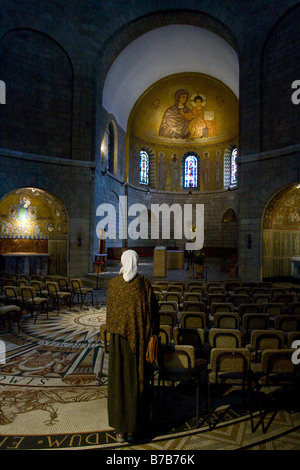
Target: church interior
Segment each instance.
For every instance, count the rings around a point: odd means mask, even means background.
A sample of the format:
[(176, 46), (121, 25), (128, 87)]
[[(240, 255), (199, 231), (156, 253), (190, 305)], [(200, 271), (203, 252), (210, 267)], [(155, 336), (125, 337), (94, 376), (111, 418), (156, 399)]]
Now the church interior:
[[(144, 450), (153, 451), (236, 450), (300, 450), (299, 378), (297, 348), (300, 338), (300, 1), (165, 0), (157, 1), (43, 0), (3, 0), (0, 5), (0, 296), (0, 450)], [(105, 330), (107, 284), (119, 272), (121, 254), (129, 248), (139, 253), (139, 272), (150, 280), (160, 307), (160, 344), (192, 347), (192, 363), (180, 365), (184, 376), (168, 377), (162, 357), (153, 364), (152, 427), (133, 443), (120, 444), (108, 424), (106, 407), (109, 342)]]

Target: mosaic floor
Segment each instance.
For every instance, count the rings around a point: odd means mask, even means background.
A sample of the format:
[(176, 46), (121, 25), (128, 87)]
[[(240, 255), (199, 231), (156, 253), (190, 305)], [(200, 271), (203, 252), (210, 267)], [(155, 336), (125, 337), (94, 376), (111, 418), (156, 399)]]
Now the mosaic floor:
[[(19, 333), (16, 324), (0, 328), (0, 339), (6, 343), (6, 360), (4, 364), (0, 363), (0, 450), (9, 449), (99, 449), (128, 450), (129, 444), (117, 444), (113, 430), (109, 428), (107, 418), (107, 389), (106, 382), (100, 386), (97, 377), (103, 350), (99, 335), (100, 324), (105, 322), (105, 287), (97, 293), (95, 306), (85, 304), (81, 310), (76, 304), (70, 311), (64, 307), (59, 313), (51, 310), (48, 321), (45, 316), (39, 316), (35, 325), (29, 314), (24, 317)], [(129, 446), (133, 450), (173, 451), (178, 450), (300, 450), (300, 414), (298, 410), (278, 412), (267, 433), (263, 435), (260, 429), (252, 434), (248, 411), (235, 406), (228, 409), (220, 422), (210, 432), (205, 415), (205, 403), (201, 401), (200, 415), (203, 419), (199, 428), (195, 430), (194, 405), (194, 395), (179, 390), (167, 392), (167, 400), (157, 411), (154, 426)], [(146, 263), (142, 266), (145, 276), (151, 274), (152, 266)], [(110, 278), (118, 272), (117, 268), (105, 275)], [(171, 272), (172, 277), (182, 276), (182, 272)], [(104, 376), (108, 374), (106, 361), (104, 367)], [(213, 277), (213, 266), (209, 273)]]
[[(5, 341), (7, 356), (5, 364), (0, 364), (0, 449), (126, 449), (128, 443), (120, 445), (116, 442), (114, 432), (108, 427), (106, 407), (107, 388), (105, 383), (100, 387), (97, 378), (102, 351), (99, 335), (99, 325), (105, 321), (105, 307), (85, 306), (82, 310), (76, 306), (70, 311), (64, 308), (59, 314), (51, 312), (48, 320), (44, 317), (39, 317), (35, 325), (31, 316), (27, 315), (24, 319), (19, 333), (15, 325), (9, 330), (1, 330), (1, 339)], [(152, 433), (144, 435), (130, 446), (132, 450), (197, 450), (298, 448), (300, 444), (300, 413), (279, 412), (266, 436), (257, 431), (254, 435), (251, 431), (247, 412), (242, 412), (238, 409), (229, 409), (225, 416), (213, 431), (209, 431), (205, 419), (198, 430), (194, 430), (194, 396), (183, 397), (170, 391), (166, 405), (160, 411), (158, 427)], [(108, 372), (105, 364), (104, 375)]]

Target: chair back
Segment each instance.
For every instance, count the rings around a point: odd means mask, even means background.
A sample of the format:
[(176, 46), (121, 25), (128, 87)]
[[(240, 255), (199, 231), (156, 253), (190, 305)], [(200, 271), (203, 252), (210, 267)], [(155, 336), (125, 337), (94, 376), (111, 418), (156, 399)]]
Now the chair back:
[(21, 286), (20, 289), (20, 291), (23, 301), (30, 300), (28, 299), (33, 300), (36, 295), (35, 289), (31, 286)]
[(266, 385), (293, 383), (296, 377), (296, 372), (299, 368), (298, 365), (293, 363), (292, 359), (292, 355), (295, 350), (293, 349), (287, 349), (275, 350), (269, 349), (263, 351), (262, 354), (261, 364), (262, 370), (266, 375), (265, 380)]
[(250, 313), (248, 314), (244, 314), (242, 322), (244, 328), (247, 334), (251, 331), (255, 329), (268, 329), (269, 325), (269, 315), (261, 313), (255, 314)]
[(202, 293), (196, 292), (185, 292), (183, 296), (183, 301), (202, 302), (203, 298)]
[(42, 289), (43, 285), (42, 287), (42, 282), (38, 280), (31, 280), (30, 285), (34, 288), (36, 292), (41, 293)]
[(161, 345), (158, 356), (158, 363), (160, 371), (160, 375), (162, 380), (166, 379), (169, 380), (189, 380), (192, 376), (192, 371), (195, 365), (195, 354), (194, 347), (189, 345), (175, 345), (169, 344), (167, 345)]
[(176, 312), (173, 310), (164, 310), (166, 311), (160, 310), (159, 313), (159, 324), (162, 325), (168, 325), (173, 328), (177, 323), (177, 312)]
[(300, 316), (296, 315), (287, 315), (283, 314), (285, 315), (280, 315), (275, 318), (275, 329), (277, 330), (281, 330), (285, 332), (294, 331), (300, 331)]
[(178, 303), (175, 301), (160, 301), (158, 302), (159, 310), (165, 310), (163, 311), (169, 310), (177, 312), (178, 310)]
[(290, 315), (300, 315), (300, 302), (292, 302), (288, 304), (288, 312), (286, 312)]
[(249, 295), (245, 294), (231, 294), (229, 298), (230, 302), (234, 305), (232, 306), (239, 308), (240, 305), (249, 303), (249, 299), (250, 299)]
[(262, 312), (268, 314), (272, 317), (276, 317), (276, 316), (284, 314), (285, 309), (285, 305), (283, 303), (279, 303), (272, 302), (268, 303), (264, 303), (262, 306), (263, 308)]
[(64, 277), (60, 277), (56, 279), (58, 280), (57, 281), (58, 285), (60, 291), (67, 291), (69, 287), (69, 285), (68, 278)]
[(211, 316), (218, 312), (233, 312), (233, 304), (229, 302), (219, 302), (217, 303), (215, 302), (211, 304), (210, 311)]
[(172, 327), (169, 325), (162, 324), (159, 328), (159, 332), (160, 344), (167, 344), (171, 343), (172, 337)]
[(172, 292), (168, 291), (164, 293), (163, 297), (164, 301), (168, 302), (171, 301), (171, 302), (173, 301), (180, 305), (181, 301), (182, 295), (180, 292)]
[(177, 292), (181, 294), (182, 296), (183, 290), (183, 286), (177, 285), (176, 285), (172, 283), (173, 284), (169, 284), (166, 290), (168, 291), (166, 292)]
[(300, 331), (293, 331), (291, 332), (287, 332), (287, 346), (288, 348), (292, 348), (292, 345), (295, 340), (300, 340)]
[(19, 295), (18, 288), (15, 286), (5, 285), (3, 289), (7, 300), (14, 298), (15, 298)]
[(271, 294), (254, 294), (253, 293), (252, 298), (253, 303), (263, 304), (264, 303), (270, 303), (271, 301)]
[(46, 282), (46, 287), (48, 291), (49, 295), (57, 294), (58, 290), (59, 290), (58, 287), (58, 283), (53, 281), (51, 282)]
[(221, 328), (228, 329), (226, 328), (233, 329), (237, 329), (239, 326), (240, 322), (240, 318), (238, 313), (228, 312), (216, 312), (214, 315), (214, 327), (217, 328)]
[(226, 294), (207, 294), (206, 299), (207, 305), (209, 306), (213, 303), (225, 303), (226, 301)]
[(262, 306), (261, 304), (251, 303), (243, 303), (239, 305), (238, 310), (240, 317), (242, 318), (245, 313), (260, 313), (262, 310)]
[(230, 349), (216, 348), (211, 349), (210, 365), (211, 369), (214, 374), (214, 380), (217, 384), (219, 380), (219, 374), (224, 372), (227, 374), (220, 379), (220, 383), (224, 381), (228, 383), (245, 383), (249, 369), (250, 365), (250, 350), (246, 348), (236, 348)]
[(205, 312), (200, 312), (186, 311), (181, 313), (180, 322), (180, 326), (184, 328), (198, 328), (205, 329), (207, 325), (207, 317)]
[(82, 286), (82, 281), (81, 279), (73, 278), (75, 279), (71, 279), (71, 285), (73, 290), (80, 290)]
[(224, 348), (228, 349), (235, 348), (241, 348), (241, 331), (237, 329), (230, 329), (214, 328), (209, 329), (209, 337), (208, 337), (210, 348)]
[(190, 345), (199, 350), (204, 348), (205, 340), (205, 333), (203, 329), (197, 328), (189, 328), (175, 327), (173, 331), (173, 335), (175, 344), (180, 345)]
[(282, 303), (286, 306), (294, 301), (294, 295), (292, 294), (278, 294), (280, 295), (275, 295), (274, 300), (277, 303)]
[(259, 353), (264, 350), (269, 349), (283, 349), (285, 341), (285, 336), (284, 332), (277, 330), (253, 330), (251, 333), (251, 339), (250, 343), (251, 347), (254, 351), (255, 356), (254, 358), (256, 362), (259, 358)]
[(205, 304), (204, 302), (194, 301), (184, 301), (183, 304), (182, 311), (194, 311), (203, 312), (207, 309), (205, 309)]

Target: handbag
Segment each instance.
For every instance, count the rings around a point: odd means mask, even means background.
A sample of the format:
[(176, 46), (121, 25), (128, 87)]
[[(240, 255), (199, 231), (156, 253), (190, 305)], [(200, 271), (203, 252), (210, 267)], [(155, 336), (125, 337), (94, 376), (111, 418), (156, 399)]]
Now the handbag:
[(158, 352), (158, 345), (159, 341), (158, 340), (158, 336), (152, 334), (150, 337), (146, 351), (146, 362), (150, 364), (151, 364), (156, 360)]
[[(150, 336), (146, 350), (146, 355), (145, 359), (148, 364), (153, 364), (153, 363), (157, 358), (158, 353), (159, 339), (158, 335), (154, 335), (150, 329)], [(145, 288), (145, 299), (147, 312), (147, 316), (149, 316), (150, 320), (150, 326), (151, 324), (151, 318), (149, 308), (148, 300), (146, 290)]]

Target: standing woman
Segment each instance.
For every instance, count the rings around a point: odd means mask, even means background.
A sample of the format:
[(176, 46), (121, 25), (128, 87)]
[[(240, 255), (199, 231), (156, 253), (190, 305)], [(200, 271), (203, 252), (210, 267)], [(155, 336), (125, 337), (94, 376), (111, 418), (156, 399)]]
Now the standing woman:
[(116, 430), (118, 441), (132, 440), (135, 433), (141, 430), (145, 420), (145, 412), (149, 407), (147, 364), (145, 359), (147, 346), (150, 333), (150, 325), (153, 329), (153, 333), (157, 334), (159, 327), (158, 303), (150, 282), (143, 276), (138, 273), (138, 254), (133, 250), (126, 250), (121, 256), (121, 269), (118, 276), (109, 281), (107, 293), (107, 315), (106, 322), (110, 337), (109, 369), (108, 376), (108, 424)]

